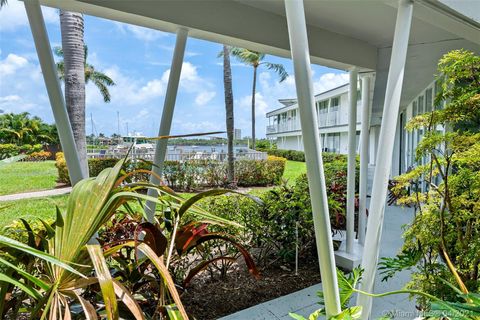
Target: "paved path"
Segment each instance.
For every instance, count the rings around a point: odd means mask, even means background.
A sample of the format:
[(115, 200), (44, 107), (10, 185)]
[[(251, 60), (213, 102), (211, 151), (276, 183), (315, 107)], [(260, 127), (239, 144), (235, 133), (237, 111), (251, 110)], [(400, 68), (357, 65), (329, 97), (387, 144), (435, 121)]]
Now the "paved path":
[[(288, 312), (294, 312), (307, 317), (312, 312), (319, 308), (316, 292), (321, 290), (321, 284), (318, 284), (299, 291), (252, 307), (222, 318), (221, 320), (282, 320), (293, 319), (288, 316)], [(402, 231), (402, 225), (409, 223), (413, 217), (413, 210), (396, 207), (387, 207), (385, 211), (384, 227), (381, 244), (381, 249), (380, 256), (394, 256), (402, 245), (403, 241), (401, 237)], [(410, 301), (407, 295), (395, 295), (381, 298), (376, 298), (373, 300), (372, 319), (376, 319), (388, 313), (395, 314), (395, 319), (412, 319), (416, 318), (414, 301)], [(375, 286), (375, 292), (378, 293), (400, 289), (409, 281), (411, 275), (407, 272), (403, 272), (398, 274), (387, 282), (380, 282), (381, 277), (377, 276), (378, 281)], [(351, 302), (355, 303), (356, 297), (353, 297)]]
[(71, 192), (72, 188), (70, 187), (63, 187), (65, 188), (60, 188), (56, 189), (39, 191), (33, 192), (22, 193), (7, 195), (0, 196), (0, 202), (7, 201), (19, 200), (24, 199), (37, 198), (51, 196), (61, 195), (66, 194)]

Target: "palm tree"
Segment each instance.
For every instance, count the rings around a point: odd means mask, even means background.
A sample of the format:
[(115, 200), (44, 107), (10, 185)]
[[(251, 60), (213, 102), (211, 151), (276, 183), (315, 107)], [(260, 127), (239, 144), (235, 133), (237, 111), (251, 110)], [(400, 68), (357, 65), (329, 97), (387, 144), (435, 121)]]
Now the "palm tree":
[[(106, 103), (110, 102), (111, 98), (110, 93), (108, 89), (109, 86), (114, 86), (115, 84), (113, 80), (105, 74), (101, 72), (96, 70), (95, 67), (87, 62), (88, 52), (88, 46), (84, 44), (84, 57), (85, 79), (85, 84), (88, 84), (91, 80), (99, 90), (103, 98)], [(65, 73), (64, 60), (60, 60), (62, 61), (57, 62), (57, 68), (58, 76), (60, 80), (64, 81), (65, 77)], [(64, 57), (63, 51), (61, 47), (54, 47), (54, 54), (63, 59)]]
[(0, 0), (0, 8), (7, 4), (8, 1), (6, 0)]
[(82, 14), (60, 10), (60, 16), (61, 32), (64, 63), (65, 101), (71, 125), (82, 170), (85, 176), (88, 176), (88, 169), (86, 143), (85, 120), (85, 65), (84, 36), (84, 22)]
[(231, 55), (238, 59), (241, 62), (245, 64), (253, 67), (253, 74), (252, 97), (252, 148), (255, 149), (255, 96), (256, 92), (257, 70), (259, 66), (264, 65), (267, 69), (272, 70), (279, 75), (280, 79), (279, 82), (283, 82), (288, 76), (288, 74), (282, 64), (277, 64), (264, 61), (265, 54), (259, 52), (237, 47), (233, 47), (230, 51)]
[(227, 177), (230, 187), (233, 187), (235, 182), (234, 181), (235, 178), (234, 173), (234, 156), (233, 147), (234, 125), (233, 99), (232, 82), (232, 78), (230, 60), (230, 48), (223, 44), (223, 50), (221, 54), (223, 57), (223, 67), (224, 87), (225, 99), (226, 117), (227, 139)]

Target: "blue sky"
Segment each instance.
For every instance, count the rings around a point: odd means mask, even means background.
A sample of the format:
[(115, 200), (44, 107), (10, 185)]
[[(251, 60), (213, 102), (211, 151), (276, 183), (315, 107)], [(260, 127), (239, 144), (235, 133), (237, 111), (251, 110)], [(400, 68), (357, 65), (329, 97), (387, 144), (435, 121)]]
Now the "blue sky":
[[(109, 75), (118, 84), (111, 88), (112, 102), (104, 103), (97, 89), (89, 83), (86, 90), (87, 134), (93, 132), (89, 114), (93, 115), (96, 132), (109, 135), (117, 132), (117, 110), (120, 115), (120, 130), (122, 135), (126, 134), (127, 123), (130, 131), (136, 131), (149, 136), (156, 135), (161, 116), (175, 39), (175, 35), (89, 16), (85, 16), (85, 42), (89, 48), (88, 61), (98, 69)], [(39, 116), (50, 124), (54, 121), (22, 1), (11, 0), (0, 12), (0, 108), (6, 112), (27, 112)], [(172, 134), (181, 134), (225, 130), (225, 113), (223, 89), (222, 60), (216, 56), (222, 48), (220, 44), (189, 38), (186, 51), (172, 128)], [(278, 99), (295, 97), (295, 86), (292, 72), (293, 68), (291, 60), (268, 55), (266, 61), (283, 64), (291, 76), (279, 84), (277, 75), (265, 69), (260, 69), (256, 98), (257, 123), (256, 130), (257, 137), (265, 137), (266, 113), (281, 106)], [(235, 117), (235, 127), (241, 129), (243, 136), (250, 136), (251, 128), (250, 108), (252, 79), (252, 69), (232, 59), (233, 86)], [(313, 65), (314, 85), (316, 94), (347, 82), (349, 77), (342, 71)], [(50, 8), (43, 8), (44, 15), (52, 47), (61, 45), (58, 11)]]

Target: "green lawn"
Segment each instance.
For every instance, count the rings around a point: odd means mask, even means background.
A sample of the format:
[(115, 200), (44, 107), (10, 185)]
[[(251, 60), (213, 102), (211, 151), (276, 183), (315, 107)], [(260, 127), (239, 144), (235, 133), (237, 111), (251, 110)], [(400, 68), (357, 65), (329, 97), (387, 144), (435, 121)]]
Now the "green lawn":
[(284, 170), (283, 178), (288, 180), (290, 185), (291, 184), (295, 182), (293, 181), (301, 174), (306, 172), (306, 165), (304, 162), (292, 161), (288, 160), (286, 163), (285, 172)]
[(0, 202), (0, 233), (2, 228), (10, 224), (16, 219), (23, 218), (29, 221), (34, 221), (39, 218), (46, 220), (52, 219), (55, 217), (56, 211), (55, 207), (57, 206), (63, 210), (66, 206), (66, 202), (68, 195), (62, 195), (60, 196), (50, 197), (30, 199), (18, 200), (14, 201)]
[(54, 161), (47, 161), (43, 162), (17, 162), (0, 167), (0, 195), (19, 193), (33, 191), (52, 189), (56, 186), (57, 172)]
[[(36, 190), (52, 188), (55, 186), (56, 170), (54, 166), (54, 162), (48, 162), (44, 163), (16, 163), (0, 169), (0, 194), (19, 192), (31, 190)], [(0, 229), (5, 226), (10, 224), (14, 219), (23, 218), (30, 221), (40, 218), (43, 219), (50, 219), (54, 218), (56, 205), (61, 208), (65, 208), (68, 195), (4, 202), (0, 202)], [(283, 177), (293, 183), (295, 178), (306, 171), (305, 162), (287, 161), (285, 171)], [(193, 195), (192, 193), (181, 193), (187, 198)], [(11, 186), (7, 188), (4, 184)]]

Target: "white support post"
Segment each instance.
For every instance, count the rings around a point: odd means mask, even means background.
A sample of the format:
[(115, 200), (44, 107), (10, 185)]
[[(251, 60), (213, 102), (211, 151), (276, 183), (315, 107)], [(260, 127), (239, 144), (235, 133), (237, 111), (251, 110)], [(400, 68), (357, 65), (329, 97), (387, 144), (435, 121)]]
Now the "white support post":
[(360, 147), (360, 165), (359, 198), (359, 212), (358, 235), (358, 240), (361, 245), (364, 245), (365, 241), (365, 236), (367, 216), (366, 214), (367, 206), (368, 173), (368, 167), (369, 157), (368, 153), (369, 147), (369, 135), (371, 107), (370, 98), (370, 75), (364, 75), (361, 80), (362, 82), (362, 92), (361, 96), (362, 104), (361, 124)]
[(77, 152), (75, 142), (64, 99), (57, 73), (56, 66), (53, 57), (51, 48), (41, 9), (38, 0), (26, 0), (24, 4), (32, 33), (36, 49), (43, 76), (58, 132), (60, 141), (69, 173), (71, 184), (74, 185), (81, 180), (88, 177), (88, 172), (83, 172), (79, 156)]
[[(373, 292), (375, 277), (379, 255), (379, 247), (382, 234), (382, 230), (389, 177), (391, 169), (392, 157), (404, 75), (404, 71), (413, 11), (413, 0), (399, 0), (398, 10), (389, 69), (382, 120), (379, 139), (376, 165), (373, 183), (372, 194), (365, 244), (365, 248), (362, 261), (362, 266), (364, 269), (364, 276), (361, 285), (362, 290), (368, 292)], [(372, 298), (365, 295), (359, 295), (357, 299), (357, 304), (363, 307), (362, 315), (362, 319), (368, 319), (371, 312)]]
[(355, 237), (354, 227), (355, 195), (355, 180), (356, 158), (356, 133), (357, 111), (357, 101), (358, 71), (354, 66), (349, 72), (349, 98), (348, 146), (347, 182), (346, 225), (346, 251), (349, 255), (353, 253), (353, 249)]
[[(180, 28), (177, 32), (177, 36), (169, 77), (161, 120), (158, 136), (166, 136), (170, 134), (172, 120), (179, 84), (188, 34), (188, 30), (184, 28)], [(159, 176), (162, 176), (163, 166), (167, 149), (167, 139), (163, 139), (161, 140), (157, 140), (154, 158), (152, 171)], [(145, 208), (148, 222), (153, 222), (155, 210), (155, 202), (147, 201)], [(150, 183), (157, 185), (160, 183), (159, 179), (152, 174), (150, 178)], [(158, 196), (157, 190), (149, 189), (148, 191), (148, 195), (154, 197)]]
[(296, 88), (306, 161), (308, 182), (309, 183), (315, 233), (320, 269), (325, 300), (325, 305), (327, 317), (335, 315), (341, 312), (332, 240), (325, 182), (319, 137), (318, 123), (315, 108), (310, 59), (303, 0), (285, 0), (285, 5), (291, 51), (294, 69)]

